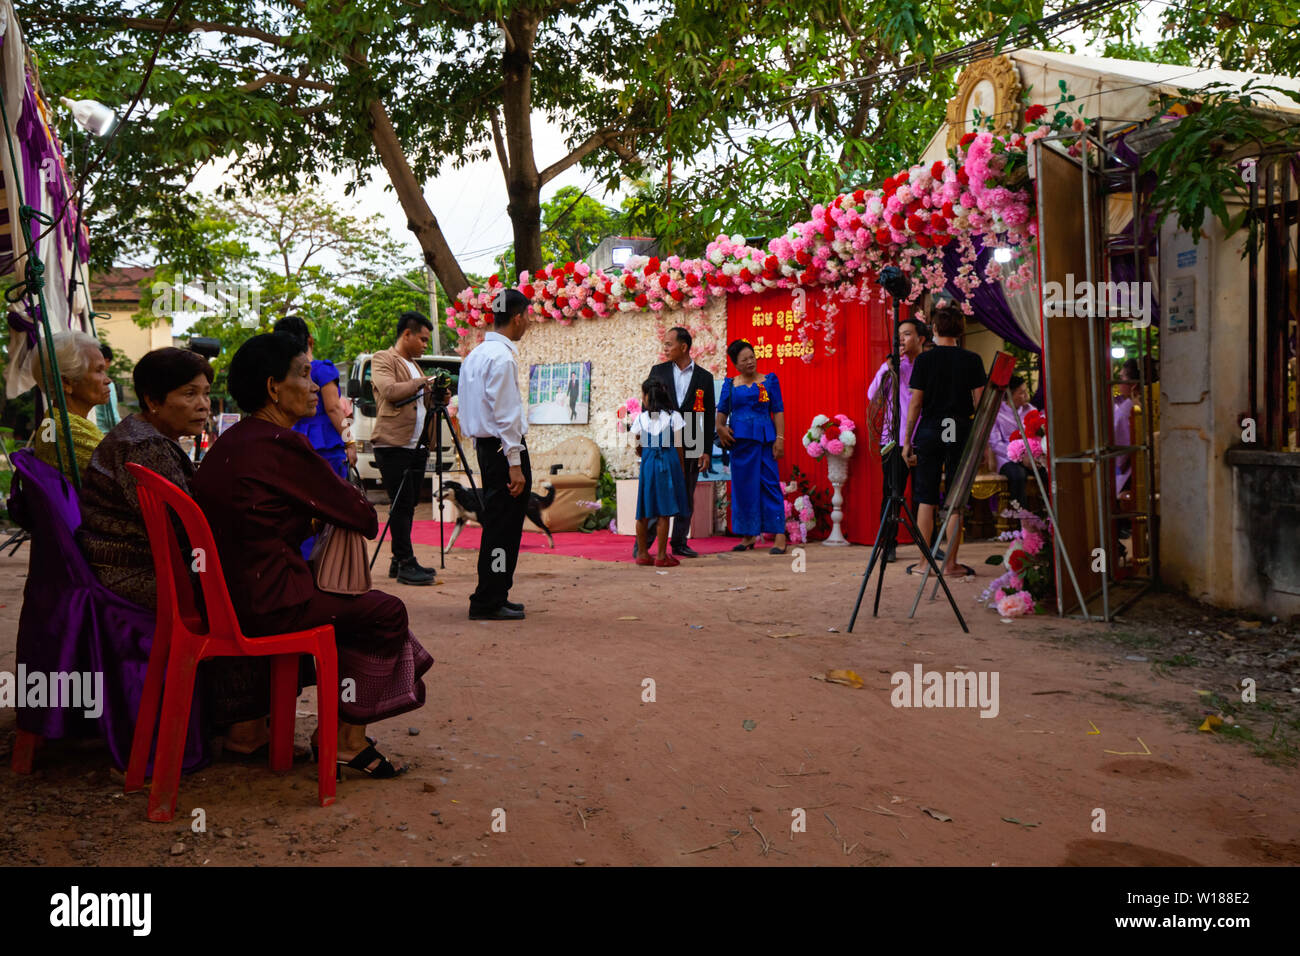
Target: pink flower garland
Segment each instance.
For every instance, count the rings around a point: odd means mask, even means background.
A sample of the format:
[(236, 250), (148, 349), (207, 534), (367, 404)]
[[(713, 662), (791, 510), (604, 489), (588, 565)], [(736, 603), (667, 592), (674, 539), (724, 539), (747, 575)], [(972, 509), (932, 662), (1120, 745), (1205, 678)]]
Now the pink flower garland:
[[(870, 296), (860, 280), (873, 278), (885, 265), (897, 265), (916, 280), (911, 299), (945, 286), (944, 249), (955, 242), (961, 261), (954, 284), (968, 294), (981, 284), (1002, 281), (1012, 292), (1032, 279), (1032, 271), (1024, 259), (1036, 236), (1032, 192), (1008, 184), (1024, 166), (1029, 144), (1053, 131), (1050, 125), (1029, 124), (1026, 133), (1001, 137), (987, 131), (967, 134), (946, 160), (913, 166), (885, 180), (879, 189), (859, 189), (813, 207), (811, 217), (770, 242), (766, 250), (748, 246), (743, 236), (718, 235), (700, 259), (633, 257), (618, 274), (592, 270), (586, 263), (551, 264), (532, 275), (522, 272), (517, 287), (530, 300), (533, 319), (568, 324), (579, 318), (592, 319), (640, 309), (663, 312), (704, 309), (710, 300), (730, 294), (748, 295), (774, 289), (826, 287), (830, 291), (820, 324), (827, 354), (834, 352), (836, 297), (845, 300)], [(505, 286), (494, 274), (483, 289), (464, 289), (446, 311), (446, 324), (462, 336), (492, 323), (491, 303)], [(974, 236), (985, 245), (1009, 246), (1022, 263), (1009, 269), (991, 258), (982, 275), (977, 274)], [(807, 323), (800, 323), (799, 340), (808, 341)]]

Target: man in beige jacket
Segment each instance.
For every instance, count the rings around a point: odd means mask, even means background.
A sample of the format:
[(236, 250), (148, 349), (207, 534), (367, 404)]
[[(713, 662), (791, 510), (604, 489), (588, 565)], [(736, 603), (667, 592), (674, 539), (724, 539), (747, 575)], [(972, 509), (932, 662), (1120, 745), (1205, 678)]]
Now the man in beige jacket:
[(435, 577), (434, 569), (421, 566), (415, 559), (410, 535), (418, 492), (426, 470), (428, 451), (422, 440), (432, 397), (431, 378), (423, 376), (415, 360), (428, 351), (433, 329), (431, 321), (418, 312), (409, 311), (402, 314), (397, 324), (397, 338), (393, 348), (375, 353), (371, 361), (371, 382), (377, 405), (377, 418), (372, 434), (375, 462), (390, 503), (391, 562), (388, 575), (407, 585), (432, 585)]

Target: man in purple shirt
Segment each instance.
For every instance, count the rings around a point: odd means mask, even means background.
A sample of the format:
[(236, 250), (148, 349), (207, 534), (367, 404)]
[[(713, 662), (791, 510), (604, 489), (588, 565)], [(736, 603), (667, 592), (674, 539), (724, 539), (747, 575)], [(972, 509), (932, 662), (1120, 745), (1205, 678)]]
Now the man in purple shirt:
[[(884, 481), (881, 509), (882, 518), (888, 501), (892, 494), (903, 495), (912, 470), (902, 461), (901, 450), (904, 421), (911, 394), (909, 386), (913, 361), (920, 353), (928, 331), (921, 320), (915, 317), (902, 320), (899, 326), (899, 364), (900, 372), (899, 393), (902, 412), (896, 418), (893, 403), (893, 375), (891, 363), (888, 359), (882, 363), (868, 389), (868, 398), (871, 405), (873, 418), (880, 403), (884, 405), (884, 425), (881, 430), (881, 457)], [(885, 542), (885, 562), (896, 561), (897, 525), (890, 530), (891, 538)]]
[(1000, 404), (996, 418), (988, 439), (988, 446), (992, 456), (994, 469), (1007, 479), (1009, 498), (1024, 507), (1029, 470), (1021, 462), (1008, 460), (1007, 449), (1011, 435), (1021, 429), (1014, 410), (1018, 408), (1021, 419), (1032, 410), (1029, 388), (1023, 377), (1016, 375), (1009, 380), (1008, 389), (1011, 405), (1004, 401)]

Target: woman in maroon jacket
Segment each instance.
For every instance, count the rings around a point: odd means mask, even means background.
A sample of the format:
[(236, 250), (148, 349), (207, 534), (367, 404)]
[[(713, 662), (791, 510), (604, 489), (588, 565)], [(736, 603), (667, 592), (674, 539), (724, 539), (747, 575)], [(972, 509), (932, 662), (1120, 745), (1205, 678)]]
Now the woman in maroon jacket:
[(316, 519), (374, 538), (378, 528), (376, 511), (359, 490), (338, 477), (293, 425), (316, 408), (318, 388), (311, 378), (310, 361), (293, 338), (273, 333), (252, 337), (236, 353), (229, 366), (228, 390), (247, 417), (228, 429), (209, 450), (192, 484), (194, 497), (210, 523), (238, 619), (249, 636), (264, 636), (333, 623), (338, 644), (340, 685), (355, 690), (340, 696), (339, 762), (374, 777), (388, 778), (399, 772), (365, 736), (365, 723), (392, 717), (423, 705), (426, 691), (421, 677), (434, 661), (409, 631), (407, 611), (400, 598), (375, 590), (354, 597), (321, 592), (299, 549)]

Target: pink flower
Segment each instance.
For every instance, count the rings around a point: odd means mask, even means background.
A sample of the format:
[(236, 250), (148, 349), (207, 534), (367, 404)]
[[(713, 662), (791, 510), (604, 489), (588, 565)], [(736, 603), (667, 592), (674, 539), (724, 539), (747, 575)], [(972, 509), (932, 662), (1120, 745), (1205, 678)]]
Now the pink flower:
[(825, 443), (825, 449), (829, 454), (837, 456), (842, 455), (845, 449), (844, 443), (839, 438), (831, 439)]
[(1004, 618), (1014, 618), (1025, 615), (1032, 607), (1032, 597), (1030, 606), (1028, 610), (1022, 597), (1026, 592), (1021, 591), (1005, 596), (996, 602), (997, 613)]
[(806, 446), (806, 450), (809, 455), (815, 459), (818, 459), (825, 454), (825, 450), (819, 441), (813, 441)]

